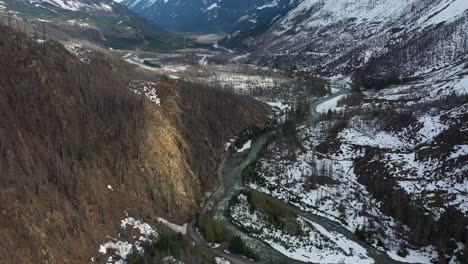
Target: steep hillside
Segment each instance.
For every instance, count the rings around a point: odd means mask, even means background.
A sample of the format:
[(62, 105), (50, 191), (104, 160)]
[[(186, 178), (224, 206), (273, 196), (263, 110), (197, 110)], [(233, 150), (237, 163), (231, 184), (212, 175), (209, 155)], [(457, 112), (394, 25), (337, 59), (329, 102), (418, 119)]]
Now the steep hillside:
[(2, 5), (6, 8), (0, 9), (0, 13), (6, 25), (8, 16), (19, 20), (12, 22), (23, 30), (27, 30), (35, 34), (42, 34), (44, 30), (43, 23), (45, 23), (45, 33), (57, 39), (63, 40), (76, 39), (86, 39), (100, 45), (117, 49), (130, 49), (139, 48), (164, 50), (178, 48), (183, 46), (182, 39), (164, 30), (140, 17), (135, 13), (126, 7), (110, 0), (80, 0), (72, 1), (50, 0), (4, 0)]
[(5, 26), (0, 26), (0, 171), (0, 228), (2, 232), (0, 239), (0, 262), (9, 263), (88, 263), (92, 260), (102, 261), (102, 246), (112, 237), (117, 237), (127, 225), (144, 228), (150, 234), (161, 216), (179, 223), (189, 220), (196, 211), (206, 192), (211, 191), (217, 180), (216, 168), (226, 141), (246, 128), (264, 125), (266, 113), (265, 108), (252, 100), (225, 92), (183, 82), (155, 79), (108, 54), (89, 49), (84, 46), (67, 46), (66, 50), (60, 43), (52, 41), (40, 43)]
[[(309, 212), (323, 216), (340, 224), (377, 249), (384, 251), (393, 259), (411, 263), (464, 263), (467, 258), (468, 219), (467, 215), (468, 165), (468, 144), (466, 132), (468, 96), (446, 98), (437, 102), (407, 104), (401, 101), (381, 102), (374, 98), (368, 99), (373, 105), (338, 113), (329, 113), (316, 126), (297, 130), (297, 144), (285, 137), (269, 145), (254, 166), (252, 176), (246, 180), (249, 187), (278, 198)], [(285, 251), (294, 253), (301, 258), (308, 256), (300, 251), (304, 245), (294, 242), (294, 246)], [(242, 225), (255, 227), (260, 224), (258, 220), (243, 220)], [(267, 243), (284, 244), (281, 238), (275, 240), (265, 235)], [(326, 263), (342, 263), (337, 257)], [(366, 263), (347, 259), (343, 263)], [(311, 259), (321, 254), (312, 254), (307, 257)]]
[[(392, 72), (402, 76), (409, 76), (447, 64), (454, 64), (466, 59), (468, 49), (467, 36), (468, 28), (467, 15), (468, 3), (463, 0), (441, 0), (433, 1), (413, 0), (409, 1), (369, 0), (352, 1), (342, 0), (337, 1), (307, 0), (302, 2), (280, 19), (265, 32), (253, 40), (249, 37), (245, 38), (245, 44), (252, 53), (251, 57), (253, 61), (292, 70), (331, 75), (342, 73), (347, 74), (364, 65), (369, 65), (375, 75), (388, 75)], [(242, 43), (237, 38), (235, 44)]]
[(240, 1), (234, 0), (202, 0), (184, 1), (150, 0), (125, 0), (121, 2), (144, 17), (170, 30), (186, 32), (211, 32), (215, 31), (228, 32), (232, 32), (238, 30), (246, 30), (256, 26), (268, 24), (275, 17), (283, 14), (296, 4), (298, 0), (277, 0), (273, 1), (257, 0)]
[[(467, 263), (467, 242), (468, 144), (466, 135), (468, 79), (468, 2), (463, 0), (409, 1), (369, 0), (347, 1), (305, 0), (269, 27), (232, 34), (219, 43), (244, 53), (235, 60), (280, 68), (292, 73), (329, 76), (332, 81), (344, 81), (351, 89), (348, 95), (340, 95), (317, 106), (317, 111), (322, 113), (321, 121), (310, 127), (301, 128), (291, 136), (283, 136), (268, 146), (253, 166), (251, 178), (246, 180), (249, 187), (294, 205), (302, 210), (325, 217), (338, 223), (375, 248), (384, 251), (394, 260), (415, 263)], [(248, 220), (238, 225), (245, 227), (258, 227), (264, 223), (251, 219), (258, 213), (237, 207), (239, 217)], [(294, 243), (296, 247), (286, 251), (299, 259), (307, 255), (302, 253), (304, 245)], [(284, 245), (284, 241), (264, 235), (263, 242)]]

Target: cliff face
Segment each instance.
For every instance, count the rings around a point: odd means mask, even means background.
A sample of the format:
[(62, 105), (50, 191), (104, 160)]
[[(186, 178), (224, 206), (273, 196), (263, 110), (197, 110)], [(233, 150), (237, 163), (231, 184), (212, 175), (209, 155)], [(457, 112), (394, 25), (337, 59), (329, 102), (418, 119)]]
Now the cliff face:
[(66, 49), (57, 42), (38, 43), (26, 36), (2, 26), (0, 30), (0, 156), (0, 262), (15, 263), (88, 263), (107, 236), (119, 233), (120, 221), (130, 215), (152, 224), (158, 216), (178, 222), (188, 221), (204, 198), (204, 194), (215, 186), (217, 162), (227, 140), (245, 128), (262, 125), (266, 118), (266, 109), (254, 101), (243, 97), (182, 82), (153, 79), (107, 54), (76, 47)]

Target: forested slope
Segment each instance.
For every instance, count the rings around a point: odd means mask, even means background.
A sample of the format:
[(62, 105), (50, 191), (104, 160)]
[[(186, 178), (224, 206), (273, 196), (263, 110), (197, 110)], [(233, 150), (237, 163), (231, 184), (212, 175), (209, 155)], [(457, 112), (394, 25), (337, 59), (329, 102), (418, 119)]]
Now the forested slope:
[(182, 82), (160, 79), (130, 67), (120, 60), (105, 52), (81, 48), (65, 49), (60, 43), (50, 40), (43, 43), (5, 26), (0, 26), (0, 156), (0, 261), (9, 263), (50, 262), (88, 263), (92, 257), (98, 255), (99, 244), (120, 232), (120, 221), (129, 215), (153, 224), (158, 215), (177, 222), (187, 221), (194, 214), (206, 191), (210, 191), (217, 179), (215, 172), (217, 163), (226, 141), (244, 129), (265, 124), (266, 109), (254, 101), (240, 96)]

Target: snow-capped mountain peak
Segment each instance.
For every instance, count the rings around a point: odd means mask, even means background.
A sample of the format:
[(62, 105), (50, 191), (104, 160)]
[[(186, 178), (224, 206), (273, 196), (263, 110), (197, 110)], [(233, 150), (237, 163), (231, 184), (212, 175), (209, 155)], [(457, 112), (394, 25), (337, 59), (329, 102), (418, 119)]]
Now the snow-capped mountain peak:
[[(324, 74), (346, 73), (354, 69), (365, 65), (390, 52), (395, 54), (390, 59), (402, 56), (407, 57), (413, 54), (418, 56), (419, 63), (415, 63), (414, 59), (398, 59), (400, 63), (408, 63), (400, 73), (404, 75), (412, 75), (422, 67), (428, 69), (435, 65), (462, 60), (466, 56), (468, 23), (468, 0), (438, 0), (434, 1), (416, 0), (361, 0), (357, 1), (341, 0), (332, 1), (318, 0), (304, 0), (275, 23), (262, 34), (246, 40), (253, 53), (252, 57), (260, 58), (260, 62), (297, 68), (309, 72), (320, 72)], [(449, 49), (449, 55), (438, 51), (432, 47), (444, 47), (451, 44), (454, 49)], [(422, 52), (416, 53), (416, 45), (421, 49), (427, 49), (428, 54), (421, 56)], [(437, 42), (427, 46), (422, 45), (428, 41)], [(400, 69), (390, 69), (398, 72)]]
[(113, 12), (114, 2), (110, 0), (28, 0), (30, 4), (38, 5), (49, 4), (55, 7), (60, 8), (66, 10), (75, 11), (92, 12), (96, 12), (109, 13)]

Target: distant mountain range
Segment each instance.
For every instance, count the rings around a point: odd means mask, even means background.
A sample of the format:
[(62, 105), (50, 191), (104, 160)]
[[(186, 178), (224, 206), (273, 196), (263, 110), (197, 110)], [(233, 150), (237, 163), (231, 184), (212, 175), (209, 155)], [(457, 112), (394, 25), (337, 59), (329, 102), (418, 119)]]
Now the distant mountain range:
[(136, 47), (151, 49), (169, 49), (178, 48), (183, 46), (183, 39), (172, 34), (164, 30), (158, 26), (146, 20), (125, 6), (110, 0), (2, 0), (0, 3), (0, 13), (3, 12), (5, 17), (8, 10), (12, 16), (19, 17), (23, 24), (31, 26), (37, 30), (40, 23), (44, 22), (46, 25), (46, 33), (53, 36), (56, 39), (64, 40), (75, 39), (85, 39), (104, 46), (117, 49), (132, 49)]
[(30, 0), (29, 3), (35, 6), (40, 7), (47, 8), (46, 5), (49, 5), (66, 10), (74, 11), (78, 11), (101, 15), (107, 15), (128, 14), (125, 9), (111, 0), (82, 0), (78, 1), (74, 0)]
[(416, 0), (360, 0), (356, 1), (342, 0), (331, 1), (317, 0), (305, 0), (270, 26), (258, 29), (235, 33), (227, 37), (221, 44), (230, 48), (250, 52), (250, 58), (259, 63), (298, 71), (328, 75), (352, 72), (365, 66), (375, 75), (388, 75), (393, 73), (403, 76), (411, 76), (421, 71), (427, 71), (450, 64), (460, 63), (467, 59), (468, 47), (468, 0), (436, 0), (432, 1)]
[(240, 30), (246, 30), (261, 25), (267, 24), (274, 18), (284, 14), (298, 3), (300, 0), (276, 0), (272, 1), (264, 0), (194, 0), (190, 1), (172, 0), (125, 0), (121, 3), (135, 11), (147, 19), (169, 30), (185, 32), (212, 32), (217, 31), (228, 32), (232, 32)]

